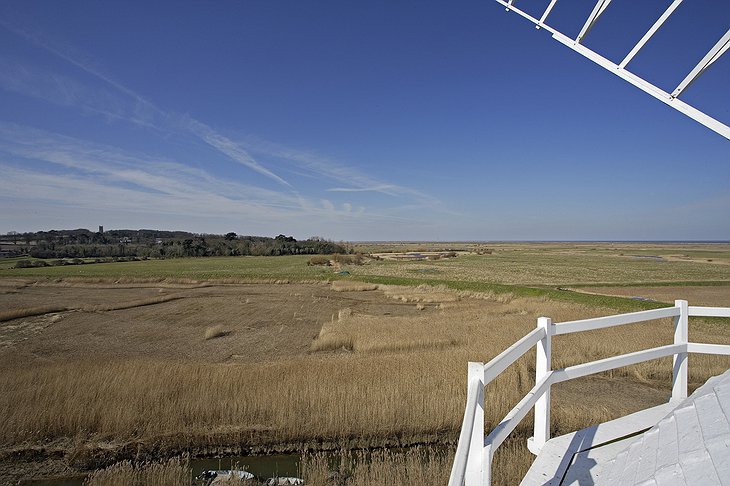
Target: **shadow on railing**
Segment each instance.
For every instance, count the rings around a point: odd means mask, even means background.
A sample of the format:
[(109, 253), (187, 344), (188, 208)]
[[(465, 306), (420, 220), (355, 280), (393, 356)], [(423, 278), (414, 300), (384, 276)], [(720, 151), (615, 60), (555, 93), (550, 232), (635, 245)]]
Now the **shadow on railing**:
[[(467, 403), (456, 453), (448, 486), (463, 486), (490, 485), (492, 461), (495, 451), (533, 407), (535, 408), (534, 435), (528, 441), (528, 449), (536, 456), (550, 437), (550, 389), (553, 384), (668, 356), (673, 356), (673, 373), (672, 400), (687, 398), (688, 353), (730, 355), (730, 345), (692, 343), (688, 341), (688, 316), (719, 317), (730, 317), (730, 308), (688, 306), (687, 301), (677, 300), (673, 307), (553, 324), (550, 318), (540, 317), (537, 322), (538, 327), (486, 364), (469, 362)], [(624, 325), (669, 317), (674, 317), (674, 343), (555, 370), (551, 369), (551, 336)], [(529, 350), (537, 346), (536, 371), (536, 384), (528, 393), (484, 439), (484, 387)]]

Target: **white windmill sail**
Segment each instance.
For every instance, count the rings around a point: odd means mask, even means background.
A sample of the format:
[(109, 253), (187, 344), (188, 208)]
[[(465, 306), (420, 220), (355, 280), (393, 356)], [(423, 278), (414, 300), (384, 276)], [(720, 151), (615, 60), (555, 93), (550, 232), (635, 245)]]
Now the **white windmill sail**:
[(724, 137), (730, 140), (730, 127), (722, 122), (681, 100), (680, 96), (715, 62), (730, 49), (730, 27), (671, 93), (667, 92), (628, 70), (627, 66), (642, 48), (672, 15), (683, 0), (674, 0), (619, 64), (617, 64), (585, 46), (582, 42), (610, 4), (612, 0), (598, 0), (575, 40), (547, 24), (547, 19), (558, 0), (551, 0), (543, 14), (537, 18), (517, 7), (514, 0), (495, 0), (508, 10), (518, 14), (534, 23), (538, 29), (542, 28), (551, 33), (553, 38), (649, 94), (707, 127)]

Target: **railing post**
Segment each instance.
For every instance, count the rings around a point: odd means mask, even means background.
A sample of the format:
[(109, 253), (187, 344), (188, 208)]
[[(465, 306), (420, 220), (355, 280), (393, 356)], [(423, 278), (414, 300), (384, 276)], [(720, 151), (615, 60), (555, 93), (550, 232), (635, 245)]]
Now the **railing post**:
[[(528, 448), (533, 454), (537, 455), (543, 446), (550, 438), (550, 385), (547, 389), (535, 404), (534, 413), (534, 434), (532, 438), (528, 439)], [(537, 344), (536, 367), (536, 382), (540, 380), (551, 371), (551, 337), (554, 331), (551, 319), (546, 317), (539, 317), (537, 323), (537, 327), (545, 329), (545, 337)]]
[[(683, 399), (687, 398), (688, 367), (688, 352), (674, 354), (673, 364), (672, 399)], [(674, 318), (674, 344), (688, 344), (688, 302), (685, 300), (675, 300), (675, 306), (679, 308), (680, 314)]]
[(466, 470), (465, 481), (465, 486), (474, 486), (489, 485), (485, 482), (485, 469), (488, 465), (484, 463), (484, 368), (484, 364), (479, 362), (469, 362), (468, 367), (468, 384), (477, 378), (478, 382), (477, 404), (474, 415), (474, 423), (472, 431)]
[(484, 465), (483, 484), (485, 486), (491, 486), (492, 482), (492, 470), (493, 456), (494, 452), (490, 443), (490, 445), (483, 448), (483, 461)]

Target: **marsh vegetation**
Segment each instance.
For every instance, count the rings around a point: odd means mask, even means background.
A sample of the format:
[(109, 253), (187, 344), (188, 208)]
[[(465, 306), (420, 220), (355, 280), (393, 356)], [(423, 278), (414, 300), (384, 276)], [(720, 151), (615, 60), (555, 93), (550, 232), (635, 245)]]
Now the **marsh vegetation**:
[[(624, 260), (618, 254), (594, 252), (590, 265), (604, 272), (597, 276), (569, 266), (570, 249), (544, 251), (539, 245), (493, 262), (502, 250), (427, 262), (443, 271), (423, 284), (409, 275), (424, 262), (371, 261), (348, 268), (352, 275), (342, 280), (333, 269), (307, 266), (307, 257), (200, 259), (94, 265), (108, 268), (108, 275), (54, 274), (68, 267), (0, 270), (0, 303), (5, 320), (0, 323), (0, 397), (2, 478), (9, 481), (18, 457), (59, 458), (63, 466), (80, 472), (107, 467), (127, 459), (135, 462), (116, 466), (119, 474), (145, 460), (157, 461), (188, 452), (195, 455), (289, 451), (310, 451), (302, 469), (310, 484), (320, 484), (329, 467), (317, 453), (330, 450), (354, 451), (397, 446), (455, 444), (465, 403), (467, 361), (487, 361), (532, 329), (541, 314), (562, 321), (663, 305), (659, 302), (626, 299), (626, 293), (669, 298), (667, 282), (677, 282), (704, 305), (730, 305), (730, 266), (715, 262), (642, 259)], [(663, 359), (556, 386), (553, 393), (553, 434), (563, 433), (663, 402), (670, 392), (671, 359)], [(663, 320), (556, 338), (552, 349), (555, 368), (672, 342), (672, 321)], [(452, 450), (395, 456), (384, 451), (377, 461), (363, 462), (347, 484), (396, 484), (415, 480), (442, 485), (449, 472)], [(525, 356), (487, 388), (487, 428), (491, 428), (534, 384), (534, 355)], [(532, 459), (524, 444), (532, 425), (527, 419), (498, 452), (496, 472), (501, 484), (515, 483)], [(691, 356), (689, 369), (692, 388), (730, 367), (730, 360), (708, 356)], [(730, 331), (722, 321), (691, 319), (691, 340), (730, 344)], [(532, 285), (541, 275), (563, 275), (557, 285), (602, 283), (603, 287), (575, 287), (610, 297)], [(650, 282), (639, 279), (647, 271), (642, 265), (652, 265)], [(507, 278), (508, 259), (519, 263)], [(473, 273), (458, 281), (460, 268)], [(630, 287), (606, 286), (619, 281)], [(522, 270), (532, 261), (533, 271)]]

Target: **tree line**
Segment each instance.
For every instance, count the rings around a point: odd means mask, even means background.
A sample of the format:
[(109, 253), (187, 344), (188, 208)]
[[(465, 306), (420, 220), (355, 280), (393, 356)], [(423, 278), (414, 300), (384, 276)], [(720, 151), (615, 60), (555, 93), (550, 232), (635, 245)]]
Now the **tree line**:
[(240, 236), (232, 231), (224, 235), (208, 234), (197, 234), (179, 231), (137, 230), (111, 230), (103, 232), (94, 232), (84, 229), (75, 230), (58, 230), (21, 233), (12, 233), (2, 236), (4, 249), (10, 248), (13, 254), (45, 259), (74, 258), (164, 258), (255, 255), (260, 256), (332, 254), (348, 253), (346, 246), (318, 237), (314, 237), (299, 241), (292, 237), (281, 234), (275, 237), (253, 236)]

